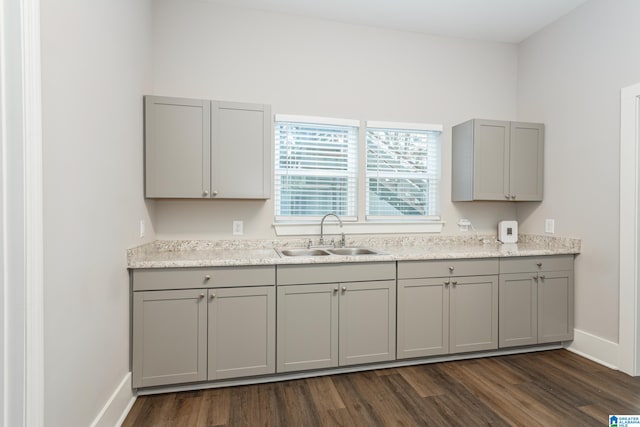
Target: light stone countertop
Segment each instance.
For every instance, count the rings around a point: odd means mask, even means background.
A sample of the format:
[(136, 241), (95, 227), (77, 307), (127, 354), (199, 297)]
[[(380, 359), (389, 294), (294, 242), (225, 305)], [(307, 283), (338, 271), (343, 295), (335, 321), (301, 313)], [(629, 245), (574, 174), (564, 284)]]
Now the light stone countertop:
[(511, 257), (572, 254), (579, 254), (581, 242), (579, 239), (533, 235), (520, 235), (518, 244), (504, 244), (497, 242), (494, 235), (458, 235), (454, 236), (396, 236), (348, 239), (347, 247), (367, 247), (384, 253), (376, 255), (341, 256), (337, 255), (323, 256), (281, 257), (274, 248), (304, 248), (308, 239), (256, 240), (160, 240), (127, 250), (127, 263), (129, 269), (268, 265), (310, 264), (420, 260)]

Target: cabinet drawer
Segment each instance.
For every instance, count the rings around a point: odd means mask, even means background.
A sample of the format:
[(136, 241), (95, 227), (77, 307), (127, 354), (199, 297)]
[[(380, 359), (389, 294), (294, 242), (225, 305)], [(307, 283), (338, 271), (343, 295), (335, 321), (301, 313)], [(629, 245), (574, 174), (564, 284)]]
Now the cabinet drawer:
[(396, 271), (394, 262), (376, 262), (372, 263), (358, 263), (336, 264), (312, 265), (283, 265), (277, 267), (277, 285), (283, 285), (303, 284), (318, 283), (330, 283), (360, 281), (384, 280), (395, 279)]
[(500, 273), (514, 273), (525, 272), (548, 271), (552, 271), (573, 270), (574, 255), (555, 255), (553, 256), (539, 256), (525, 257), (503, 258), (500, 259)]
[(144, 269), (133, 271), (133, 291), (149, 290), (182, 289), (204, 287), (230, 287), (275, 285), (275, 266), (248, 266), (244, 267), (195, 268)]
[(498, 274), (499, 270), (499, 259), (469, 259), (461, 260), (453, 259), (451, 260), (417, 261), (404, 261), (398, 262), (398, 279), (425, 278), (432, 277), (491, 275)]

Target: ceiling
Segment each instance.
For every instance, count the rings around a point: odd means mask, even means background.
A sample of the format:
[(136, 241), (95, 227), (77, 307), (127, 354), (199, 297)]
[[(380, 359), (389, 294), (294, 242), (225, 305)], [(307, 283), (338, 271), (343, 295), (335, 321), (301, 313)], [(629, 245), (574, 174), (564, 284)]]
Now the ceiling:
[(366, 25), (405, 31), (411, 31), (444, 36), (513, 43), (518, 43), (577, 7), (587, 0), (208, 0), (223, 5), (326, 19), (346, 23)]

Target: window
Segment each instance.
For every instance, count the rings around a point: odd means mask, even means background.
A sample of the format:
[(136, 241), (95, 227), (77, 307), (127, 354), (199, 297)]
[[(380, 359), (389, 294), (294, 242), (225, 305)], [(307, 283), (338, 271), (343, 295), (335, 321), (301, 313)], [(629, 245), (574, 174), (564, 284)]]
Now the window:
[(359, 122), (335, 119), (310, 118), (297, 116), (277, 116), (275, 127), (275, 191), (276, 221), (283, 219), (293, 220), (316, 219), (329, 212), (333, 212), (347, 219), (355, 219), (357, 215), (356, 207), (357, 187), (357, 153)]
[[(439, 220), (440, 163), (440, 142), (441, 126), (403, 123), (367, 122), (364, 134), (360, 133), (360, 121), (277, 115), (275, 126), (275, 169), (274, 197), (276, 222), (303, 222), (307, 220), (315, 221), (327, 213), (334, 212), (344, 219), (355, 221), (360, 217), (370, 221), (382, 220), (393, 221), (425, 221)], [(358, 169), (358, 155), (362, 158), (360, 163), (362, 168)]]
[(366, 141), (366, 219), (438, 219), (439, 184), (440, 178), (440, 126), (385, 123), (381, 122), (367, 122)]

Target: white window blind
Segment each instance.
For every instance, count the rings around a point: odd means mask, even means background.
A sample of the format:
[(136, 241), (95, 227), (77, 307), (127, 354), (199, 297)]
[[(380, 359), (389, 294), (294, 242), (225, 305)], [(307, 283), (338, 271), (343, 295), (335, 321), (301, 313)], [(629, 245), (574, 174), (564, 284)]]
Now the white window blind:
[(424, 125), (408, 124), (403, 128), (403, 124), (376, 122), (368, 122), (366, 136), (366, 197), (367, 201), (366, 210), (367, 219), (439, 219), (440, 159), (440, 143), (441, 127), (436, 125)]
[(359, 122), (347, 120), (293, 116), (276, 116), (275, 131), (275, 157), (274, 196), (276, 221), (316, 219), (332, 211), (345, 219), (356, 219), (357, 177), (357, 153)]

